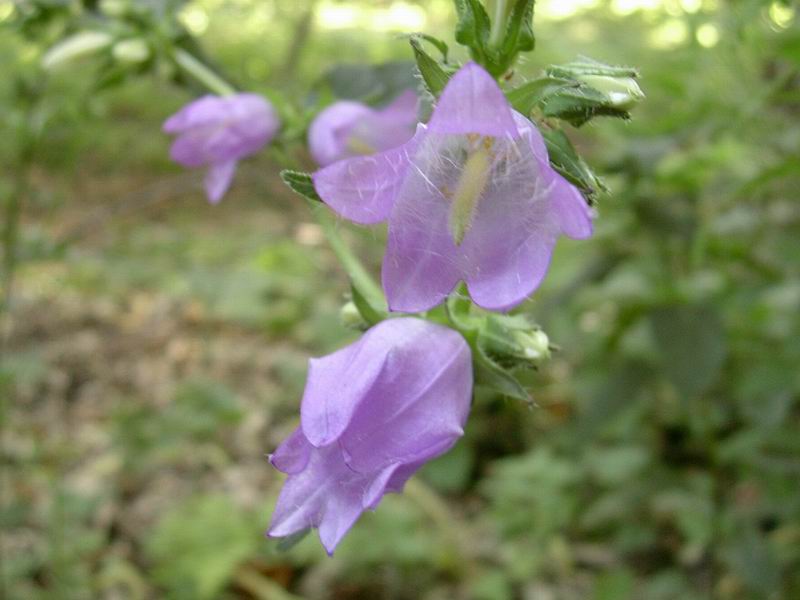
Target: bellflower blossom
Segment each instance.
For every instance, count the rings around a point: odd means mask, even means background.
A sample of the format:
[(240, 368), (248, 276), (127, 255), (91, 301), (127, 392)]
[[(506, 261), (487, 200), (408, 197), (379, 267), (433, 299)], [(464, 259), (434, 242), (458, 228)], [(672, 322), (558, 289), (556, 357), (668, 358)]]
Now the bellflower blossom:
[(453, 330), (419, 319), (407, 317), (383, 321), (366, 332), (360, 340), (330, 355), (310, 361), (308, 378), (302, 401), (300, 426), (270, 456), (271, 464), (288, 475), (278, 499), (268, 533), (271, 537), (284, 537), (315, 526), (323, 545), (330, 554), (364, 510), (374, 510), (386, 492), (401, 492), (406, 481), (426, 462), (448, 451), (461, 435), (470, 407), (472, 387), (472, 367), (469, 347), (460, 334)]
[(326, 166), (341, 159), (383, 151), (402, 145), (412, 138), (417, 122), (418, 100), (416, 94), (411, 90), (407, 90), (386, 107), (377, 110), (359, 102), (349, 101), (336, 102), (319, 113), (310, 126), (308, 137), (310, 152), (317, 163), (322, 166)]
[(238, 160), (254, 154), (271, 141), (279, 129), (280, 123), (274, 107), (261, 96), (250, 93), (241, 93), (229, 96), (219, 96), (207, 95), (186, 105), (163, 124), (164, 132), (178, 136), (171, 148), (171, 159), (187, 167), (209, 167), (204, 183), (209, 202), (217, 204), (230, 186)]
[(578, 190), (552, 169), (541, 133), (528, 119), (513, 110), (495, 80), (480, 66), (469, 62), (452, 77), (439, 99), (428, 125), (419, 125), (415, 136), (405, 145), (375, 155), (345, 159), (318, 171), (312, 176), (319, 196), (338, 214), (359, 224), (374, 224), (388, 219), (388, 242), (382, 270), (383, 286), (392, 311), (416, 312), (431, 309), (446, 297), (463, 280), (476, 304), (491, 310), (509, 310), (530, 295), (545, 277), (556, 240), (561, 233), (579, 240), (592, 234), (591, 210)]

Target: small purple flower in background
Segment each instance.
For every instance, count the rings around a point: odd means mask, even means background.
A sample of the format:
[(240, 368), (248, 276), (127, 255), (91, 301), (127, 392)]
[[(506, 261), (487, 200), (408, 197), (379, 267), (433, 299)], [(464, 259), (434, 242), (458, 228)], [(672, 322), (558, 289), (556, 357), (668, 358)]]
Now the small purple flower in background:
[(412, 137), (417, 123), (418, 100), (414, 91), (408, 90), (383, 109), (377, 110), (359, 102), (349, 101), (336, 102), (318, 114), (310, 126), (308, 140), (311, 153), (316, 162), (321, 166), (326, 166), (342, 159), (379, 152), (402, 145)]
[(399, 318), (384, 321), (367, 331), (359, 341), (328, 356), (311, 360), (301, 408), (301, 424), (278, 448), (269, 460), (277, 469), (289, 475), (279, 496), (268, 533), (271, 537), (284, 537), (312, 527), (318, 528), (322, 544), (330, 554), (364, 510), (374, 510), (386, 492), (401, 492), (406, 481), (426, 462), (448, 451), (461, 435), (470, 407), (473, 382), (470, 350), (462, 336), (453, 330), (415, 318)]
[(209, 201), (216, 204), (229, 188), (239, 160), (256, 153), (274, 138), (280, 125), (278, 117), (272, 105), (261, 96), (249, 92), (228, 96), (205, 96), (186, 105), (164, 123), (164, 132), (178, 136), (171, 148), (171, 159), (187, 167), (209, 167), (205, 180), (205, 187)]
[(401, 147), (371, 156), (349, 158), (317, 171), (312, 178), (319, 196), (338, 214), (359, 224), (372, 224), (389, 220), (388, 242), (382, 270), (383, 284), (391, 310), (413, 312), (428, 310), (441, 302), (463, 280), (476, 304), (491, 310), (508, 310), (521, 302), (537, 288), (547, 271), (555, 242), (561, 233), (579, 240), (592, 235), (591, 210), (578, 190), (552, 169), (541, 133), (529, 120), (513, 110), (494, 79), (479, 65), (469, 62), (453, 76), (439, 99), (428, 125), (419, 125), (413, 139)]

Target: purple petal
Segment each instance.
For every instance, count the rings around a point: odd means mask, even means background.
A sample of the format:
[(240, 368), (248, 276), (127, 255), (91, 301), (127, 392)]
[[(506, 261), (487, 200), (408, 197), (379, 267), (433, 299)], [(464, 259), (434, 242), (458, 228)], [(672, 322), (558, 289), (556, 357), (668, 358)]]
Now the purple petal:
[(312, 448), (302, 431), (302, 427), (298, 427), (276, 450), (269, 458), (271, 464), (279, 470), (287, 474), (295, 474), (304, 470), (309, 460)]
[(463, 427), (469, 411), (472, 381), (472, 368), (469, 348), (461, 335), (453, 330), (414, 318), (390, 319), (370, 331), (381, 330), (382, 344), (391, 343), (390, 357), (378, 379), (360, 404), (347, 429), (338, 440), (350, 468), (360, 472), (376, 472), (398, 462), (405, 464), (428, 460), (448, 449), (463, 433)]
[(235, 172), (237, 160), (231, 160), (226, 162), (211, 164), (205, 178), (204, 183), (208, 199), (213, 204), (217, 204), (221, 199), (230, 186)]
[(507, 142), (497, 145), (496, 150), (499, 162), (479, 203), (471, 230), (467, 233), (463, 245), (465, 260), (464, 277), (472, 299), (480, 306), (489, 310), (505, 311), (522, 302), (539, 286), (547, 271), (554, 246), (559, 233), (559, 222), (552, 208), (551, 197), (554, 188), (556, 175), (546, 163), (541, 163), (533, 154), (531, 146), (522, 139), (517, 142)]
[(271, 537), (284, 537), (311, 527), (318, 527), (320, 538), (328, 553), (332, 553), (336, 546), (355, 522), (364, 510), (363, 501), (364, 491), (369, 488), (373, 477), (356, 473), (347, 467), (338, 448), (334, 445), (327, 448), (314, 450), (306, 467), (301, 473), (290, 476), (284, 484), (273, 513), (268, 533)]
[(449, 137), (429, 134), (422, 141), (400, 190), (390, 219), (386, 254), (383, 261), (382, 274), (383, 286), (391, 311), (417, 312), (426, 310), (440, 303), (454, 288), (462, 277), (457, 248), (447, 227), (452, 202), (445, 192), (450, 181), (445, 174), (452, 163), (447, 155), (448, 145), (452, 145)]
[(557, 174), (557, 183), (552, 195), (553, 208), (557, 215), (563, 234), (577, 240), (590, 238), (593, 232), (592, 215), (591, 209), (578, 189)]
[(494, 78), (480, 66), (473, 62), (468, 62), (449, 81), (436, 105), (429, 124), (430, 131), (445, 134), (476, 134), (494, 137), (519, 137), (509, 104)]
[(166, 120), (163, 126), (163, 132), (170, 134), (178, 134), (190, 129), (198, 127), (202, 127), (219, 122), (221, 115), (222, 98), (211, 95), (206, 95), (186, 105), (173, 115)]
[(521, 137), (527, 140), (535, 157), (541, 162), (545, 164), (549, 164), (549, 156), (544, 139), (541, 133), (534, 123), (517, 111), (512, 111), (513, 117), (518, 130)]
[(354, 413), (382, 371), (387, 357), (385, 353), (375, 351), (373, 341), (377, 334), (368, 332), (360, 341), (325, 357), (309, 360), (309, 372), (301, 406), (301, 420), (303, 432), (310, 443), (317, 448), (331, 443), (337, 439), (349, 424)]
[(370, 115), (372, 111), (368, 106), (357, 102), (347, 101), (340, 101), (331, 105), (319, 113), (310, 126), (308, 136), (309, 149), (314, 160), (321, 166), (326, 166), (345, 158), (354, 156), (347, 146), (347, 136), (358, 121)]
[(409, 141), (414, 134), (418, 120), (418, 99), (414, 91), (408, 90), (399, 96), (389, 105), (382, 110), (372, 111), (363, 118), (356, 122), (349, 133), (348, 140), (351, 146), (361, 146), (365, 148), (372, 148), (374, 152), (388, 150), (402, 145)]
[(414, 138), (403, 146), (374, 155), (357, 157), (339, 161), (314, 173), (313, 180), (317, 192), (325, 203), (341, 216), (360, 224), (374, 224), (387, 219), (391, 210), (410, 163), (410, 159), (424, 133), (424, 127), (420, 126)]

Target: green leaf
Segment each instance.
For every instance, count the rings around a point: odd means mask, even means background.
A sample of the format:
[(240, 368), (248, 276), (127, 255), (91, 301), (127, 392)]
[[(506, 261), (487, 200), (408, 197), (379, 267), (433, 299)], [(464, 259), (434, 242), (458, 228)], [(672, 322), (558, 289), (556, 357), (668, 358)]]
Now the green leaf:
[(568, 138), (563, 131), (555, 129), (543, 129), (542, 133), (548, 150), (550, 161), (555, 170), (576, 186), (580, 188), (591, 202), (593, 196), (600, 191), (605, 191), (606, 187), (598, 178), (578, 154)]
[(485, 66), (486, 47), (490, 31), (490, 19), (481, 3), (477, 0), (455, 0), (458, 21), (456, 27), (455, 37), (457, 42), (469, 48), (472, 58)]
[(629, 112), (611, 105), (607, 95), (587, 85), (579, 84), (575, 86), (566, 87), (556, 90), (542, 101), (542, 109), (544, 116), (556, 118), (566, 121), (578, 128), (596, 116), (607, 116), (627, 119), (631, 118)]
[(562, 78), (546, 76), (525, 82), (513, 90), (506, 92), (506, 96), (513, 108), (524, 115), (528, 116), (535, 107), (543, 102), (543, 100), (557, 91), (569, 87), (577, 87), (578, 83), (572, 80)]
[(473, 356), (476, 384), (487, 387), (504, 396), (525, 402), (532, 405), (534, 401), (527, 391), (511, 372), (497, 363), (486, 353), (481, 344), (474, 344), (473, 349)]
[(307, 173), (287, 169), (280, 172), (281, 179), (294, 191), (304, 197), (315, 202), (322, 202), (315, 189), (311, 175)]
[(444, 89), (449, 80), (450, 76), (424, 49), (419, 36), (410, 36), (409, 41), (413, 50), (419, 72), (428, 90), (434, 97), (438, 97)]
[(709, 307), (688, 305), (677, 305), (658, 308), (651, 313), (650, 318), (656, 341), (662, 355), (664, 371), (672, 382), (686, 398), (691, 398), (701, 393), (714, 383), (719, 375), (726, 356), (726, 339), (723, 325), (718, 313)]
[(535, 46), (535, 36), (533, 30), (533, 20), (535, 0), (516, 0), (508, 20), (509, 24), (501, 47), (506, 69), (510, 67), (519, 52), (532, 51)]

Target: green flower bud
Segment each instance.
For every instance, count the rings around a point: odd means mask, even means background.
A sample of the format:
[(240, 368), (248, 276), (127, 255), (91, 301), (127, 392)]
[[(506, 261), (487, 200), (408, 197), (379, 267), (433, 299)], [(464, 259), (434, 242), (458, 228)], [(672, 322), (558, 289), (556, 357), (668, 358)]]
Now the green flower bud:
[(150, 55), (150, 50), (145, 41), (139, 38), (132, 38), (117, 42), (112, 49), (112, 54), (117, 61), (128, 63), (141, 63), (148, 59)]
[(525, 331), (519, 330), (513, 332), (512, 337), (521, 350), (522, 357), (532, 361), (537, 361), (549, 358), (550, 354), (549, 338), (544, 331), (537, 329), (535, 330)]
[(344, 327), (354, 329), (364, 329), (368, 326), (354, 302), (350, 301), (344, 304), (340, 310), (340, 321)]
[(613, 107), (621, 110), (628, 111), (632, 110), (637, 104), (646, 97), (636, 81), (633, 77), (616, 77), (597, 75), (585, 75), (580, 77), (580, 80), (591, 87), (605, 94)]

